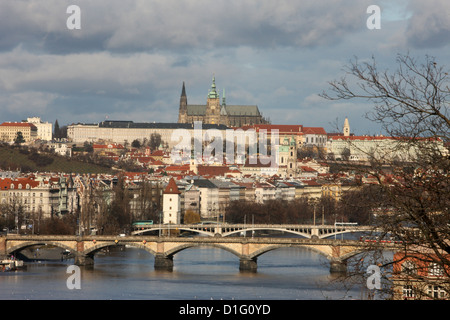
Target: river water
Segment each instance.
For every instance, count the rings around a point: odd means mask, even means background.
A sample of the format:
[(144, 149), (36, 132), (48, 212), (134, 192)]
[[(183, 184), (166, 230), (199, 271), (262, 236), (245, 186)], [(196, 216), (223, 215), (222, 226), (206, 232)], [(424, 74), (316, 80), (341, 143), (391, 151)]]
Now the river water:
[(102, 299), (123, 300), (127, 299), (174, 300), (258, 300), (273, 299), (289, 300), (362, 299), (365, 284), (363, 279), (361, 284), (349, 290), (340, 282), (336, 281), (329, 271), (329, 262), (322, 256), (306, 248), (286, 248), (274, 250), (261, 255), (258, 259), (258, 273), (240, 273), (238, 258), (229, 252), (217, 248), (201, 247), (187, 249), (174, 255), (174, 270), (170, 272), (154, 271), (154, 257), (145, 250), (124, 247), (119, 251), (96, 254), (94, 268), (81, 268), (80, 289), (68, 289), (67, 280), (73, 274), (66, 271), (74, 260), (27, 262), (27, 269), (22, 271), (0, 273), (0, 299), (29, 300), (48, 300), (55, 299), (82, 300)]

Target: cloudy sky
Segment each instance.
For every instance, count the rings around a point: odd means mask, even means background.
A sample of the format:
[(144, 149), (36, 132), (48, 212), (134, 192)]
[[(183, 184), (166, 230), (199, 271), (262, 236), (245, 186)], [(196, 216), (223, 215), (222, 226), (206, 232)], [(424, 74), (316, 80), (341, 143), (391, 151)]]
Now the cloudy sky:
[[(437, 62), (450, 66), (450, 0), (226, 0), (22, 0), (5, 0), (0, 2), (0, 121), (18, 121), (34, 115), (53, 123), (57, 118), (60, 125), (78, 122), (99, 122), (105, 119), (141, 122), (176, 122), (182, 83), (186, 83), (189, 104), (204, 104), (214, 74), (218, 90), (226, 89), (227, 104), (255, 104), (275, 124), (298, 124), (323, 127), (328, 131), (334, 131), (334, 121), (342, 123), (345, 117), (349, 118), (352, 131), (358, 134), (377, 134), (380, 128), (363, 117), (370, 107), (365, 101), (326, 101), (317, 95), (328, 88), (327, 82), (344, 76), (342, 68), (355, 56), (362, 60), (374, 56), (383, 69), (395, 69), (396, 55), (406, 53), (421, 59), (427, 54), (436, 57)], [(378, 5), (381, 9), (381, 29), (369, 30), (366, 25), (369, 5)], [(69, 5), (77, 5), (81, 10), (81, 29), (69, 30), (66, 23), (72, 14), (66, 12)]]

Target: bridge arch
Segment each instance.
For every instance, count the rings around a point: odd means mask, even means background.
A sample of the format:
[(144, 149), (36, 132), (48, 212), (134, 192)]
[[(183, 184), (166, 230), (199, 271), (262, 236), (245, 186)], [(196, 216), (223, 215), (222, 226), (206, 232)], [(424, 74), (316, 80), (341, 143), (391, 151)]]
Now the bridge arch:
[(253, 259), (254, 259), (270, 251), (271, 251), (282, 248), (298, 248), (307, 249), (314, 252), (319, 254), (327, 259), (331, 261), (333, 258), (327, 251), (322, 249), (319, 247), (306, 245), (300, 246), (294, 246), (279, 244), (273, 244), (260, 249), (255, 251), (251, 254), (248, 256)]
[[(99, 251), (104, 248), (113, 247), (117, 246), (117, 243), (113, 242), (99, 242), (92, 246), (91, 246), (83, 251), (82, 254), (92, 257), (93, 256)], [(130, 242), (126, 245), (141, 249), (149, 253), (154, 256), (156, 256), (156, 251), (155, 251), (148, 246), (142, 243), (132, 242)]]
[(210, 243), (200, 243), (202, 244), (196, 243), (184, 243), (169, 250), (165, 251), (165, 255), (168, 256), (172, 256), (179, 252), (184, 250), (186, 249), (198, 247), (210, 247), (222, 249), (231, 253), (239, 258), (242, 258), (242, 255), (237, 251), (229, 246), (220, 244)]
[(52, 245), (69, 251), (73, 253), (76, 252), (76, 248), (72, 247), (60, 242), (56, 241), (26, 241), (28, 242), (23, 242), (18, 245), (17, 245), (7, 248), (7, 254), (11, 254), (22, 251), (23, 250), (29, 247), (41, 245)]

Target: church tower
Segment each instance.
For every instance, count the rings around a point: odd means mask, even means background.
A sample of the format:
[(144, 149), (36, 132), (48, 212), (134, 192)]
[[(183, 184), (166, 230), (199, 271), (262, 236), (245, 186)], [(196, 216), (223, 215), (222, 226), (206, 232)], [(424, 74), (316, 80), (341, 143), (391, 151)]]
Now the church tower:
[(289, 177), (295, 177), (297, 173), (297, 145), (294, 136), (292, 136), (290, 141), (289, 142), (289, 153), (287, 159), (287, 168), (286, 175)]
[(205, 118), (205, 122), (209, 124), (219, 124), (220, 120), (220, 110), (221, 112), (220, 100), (219, 95), (216, 90), (215, 79), (215, 77), (213, 77), (212, 82), (212, 84), (208, 94), (207, 99)]
[(350, 137), (350, 128), (348, 118), (346, 117), (344, 122), (343, 131), (344, 136), (348, 137), (349, 135)]
[(178, 119), (178, 123), (186, 123), (187, 121), (187, 97), (185, 89), (185, 84), (183, 81), (182, 92), (180, 98), (179, 115)]

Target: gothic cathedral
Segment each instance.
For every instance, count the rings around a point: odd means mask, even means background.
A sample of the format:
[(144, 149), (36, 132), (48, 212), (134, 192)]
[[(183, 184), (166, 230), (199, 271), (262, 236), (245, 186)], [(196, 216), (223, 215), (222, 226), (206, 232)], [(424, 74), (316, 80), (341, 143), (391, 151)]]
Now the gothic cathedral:
[(262, 115), (256, 105), (226, 105), (225, 90), (223, 91), (222, 104), (216, 88), (215, 79), (213, 76), (212, 84), (207, 96), (207, 100), (206, 105), (191, 105), (187, 103), (187, 97), (184, 81), (183, 83), (179, 109), (178, 123), (192, 123), (195, 121), (200, 121), (205, 124), (213, 124), (224, 125), (228, 127), (241, 127), (246, 125), (263, 124), (270, 123)]

